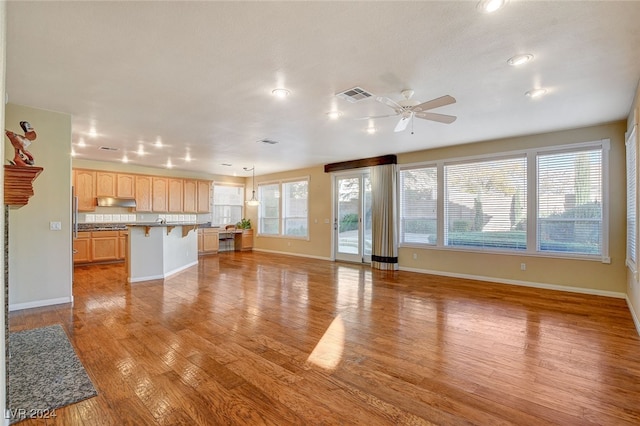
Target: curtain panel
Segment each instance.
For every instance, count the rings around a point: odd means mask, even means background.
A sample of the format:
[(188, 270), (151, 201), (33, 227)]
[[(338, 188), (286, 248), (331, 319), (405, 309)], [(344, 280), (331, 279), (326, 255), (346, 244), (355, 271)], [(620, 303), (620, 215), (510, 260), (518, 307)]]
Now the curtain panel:
[(388, 270), (399, 270), (396, 228), (396, 211), (395, 207), (396, 199), (396, 164), (388, 164), (372, 167), (370, 173), (372, 196), (372, 248), (371, 265), (373, 269)]

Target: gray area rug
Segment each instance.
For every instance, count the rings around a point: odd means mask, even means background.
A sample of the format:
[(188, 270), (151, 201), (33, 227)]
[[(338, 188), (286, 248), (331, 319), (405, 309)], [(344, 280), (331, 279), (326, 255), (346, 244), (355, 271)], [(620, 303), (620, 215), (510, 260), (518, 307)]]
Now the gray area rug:
[(11, 424), (27, 418), (45, 418), (55, 416), (55, 409), (95, 396), (97, 392), (60, 324), (41, 328), (11, 333), (9, 337), (9, 346), (10, 354), (8, 370), (9, 391), (8, 400), (8, 414)]

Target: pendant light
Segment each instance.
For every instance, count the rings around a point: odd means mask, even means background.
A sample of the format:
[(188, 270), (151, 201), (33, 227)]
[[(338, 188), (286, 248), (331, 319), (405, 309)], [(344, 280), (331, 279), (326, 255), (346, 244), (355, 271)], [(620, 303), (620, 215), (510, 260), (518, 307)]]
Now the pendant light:
[(246, 203), (249, 206), (257, 206), (259, 205), (259, 201), (256, 197), (255, 184), (255, 166), (251, 168), (244, 167), (243, 169), (246, 171), (252, 171), (252, 186), (253, 188), (252, 195), (251, 199), (247, 200)]

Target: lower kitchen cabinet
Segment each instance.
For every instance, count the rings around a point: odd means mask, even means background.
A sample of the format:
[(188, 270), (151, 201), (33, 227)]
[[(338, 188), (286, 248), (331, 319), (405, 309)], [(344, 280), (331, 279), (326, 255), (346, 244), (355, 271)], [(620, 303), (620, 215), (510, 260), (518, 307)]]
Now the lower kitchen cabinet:
[(73, 263), (87, 263), (91, 261), (90, 245), (91, 243), (91, 232), (77, 232), (77, 238), (73, 240)]
[(113, 262), (124, 260), (126, 255), (127, 231), (111, 230), (105, 231), (92, 231), (78, 232), (78, 236), (73, 242), (74, 253), (73, 258), (74, 264)]
[(218, 229), (212, 228), (198, 228), (198, 254), (200, 255), (217, 253), (219, 249), (219, 236)]

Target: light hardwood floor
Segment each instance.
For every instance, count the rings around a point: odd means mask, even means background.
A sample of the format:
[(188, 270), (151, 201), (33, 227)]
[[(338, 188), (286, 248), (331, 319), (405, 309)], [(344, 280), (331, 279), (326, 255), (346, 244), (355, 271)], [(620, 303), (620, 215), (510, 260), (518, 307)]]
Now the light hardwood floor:
[(640, 340), (624, 300), (409, 273), (372, 271), (370, 267), (271, 254), (234, 252), (201, 258), (199, 265), (168, 279), (128, 285), (122, 265), (76, 267), (74, 288), (75, 304), (13, 312), (10, 316), (10, 329), (14, 331), (61, 323), (98, 391), (98, 396), (58, 410), (56, 420), (27, 420), (20, 425), (45, 424), (74, 425), (169, 425), (338, 424), (539, 425), (640, 424)]

